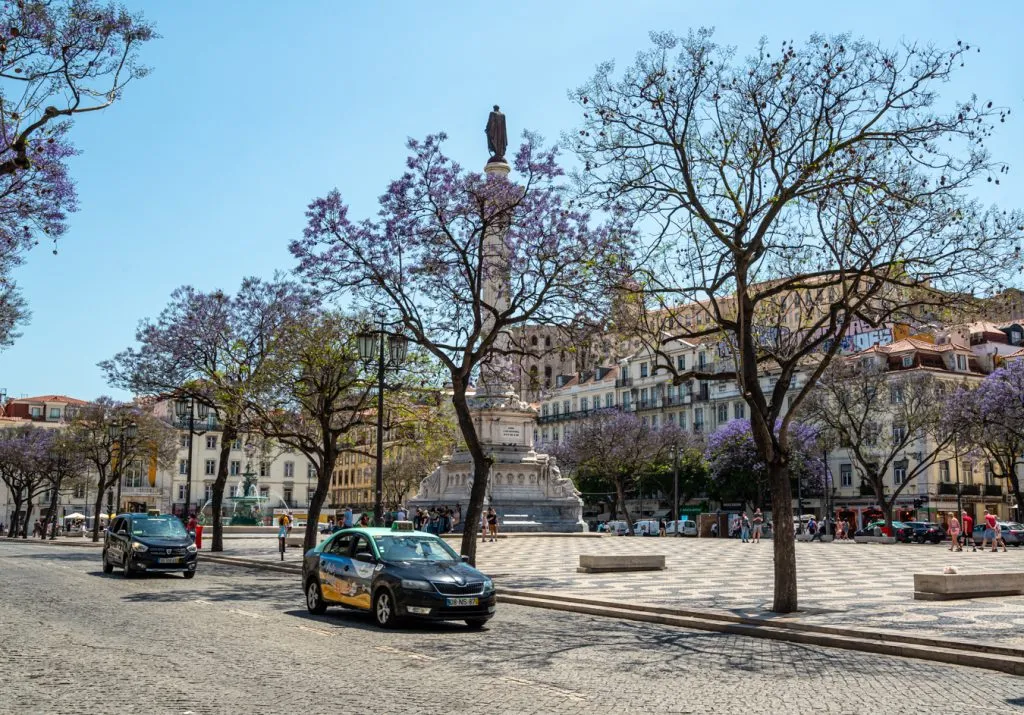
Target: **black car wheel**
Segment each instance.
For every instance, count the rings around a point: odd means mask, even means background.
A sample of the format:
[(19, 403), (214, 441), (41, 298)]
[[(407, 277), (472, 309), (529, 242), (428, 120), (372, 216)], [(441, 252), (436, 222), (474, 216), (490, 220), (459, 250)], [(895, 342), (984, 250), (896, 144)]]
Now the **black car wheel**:
[(123, 569), (123, 576), (126, 578), (131, 578), (133, 575), (132, 566), (130, 556), (124, 556)]
[(185, 579), (190, 579), (194, 577), (196, 573), (195, 570), (191, 570), (183, 572), (183, 575)]
[(395, 612), (395, 607), (394, 600), (389, 591), (383, 588), (375, 594), (373, 602), (373, 610), (376, 621), (379, 626), (383, 628), (389, 628), (395, 625), (397, 618)]
[(113, 572), (113, 565), (109, 563), (107, 552), (105, 548), (102, 555), (102, 568), (104, 574), (109, 574)]
[(306, 601), (307, 609), (311, 614), (318, 615), (325, 614), (327, 606), (322, 596), (319, 582), (315, 579), (310, 579), (306, 588)]
[(466, 624), (469, 628), (474, 630), (478, 630), (482, 628), (486, 625), (488, 619), (466, 619)]

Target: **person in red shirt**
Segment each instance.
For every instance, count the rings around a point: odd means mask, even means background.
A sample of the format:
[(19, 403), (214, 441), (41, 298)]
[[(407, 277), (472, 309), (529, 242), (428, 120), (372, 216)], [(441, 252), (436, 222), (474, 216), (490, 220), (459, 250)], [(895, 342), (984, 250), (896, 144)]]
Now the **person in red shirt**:
[(1003, 550), (1006, 551), (1006, 547), (1001, 535), (1001, 530), (998, 526), (996, 516), (992, 514), (986, 509), (984, 514), (985, 526), (982, 548), (983, 552), (990, 538), (992, 542), (991, 552), (997, 552), (997, 543), (1003, 542)]
[(972, 546), (972, 551), (977, 551), (975, 543), (973, 539), (973, 531), (974, 519), (965, 511), (963, 511), (961, 520), (962, 524), (962, 532), (965, 545), (969, 539)]

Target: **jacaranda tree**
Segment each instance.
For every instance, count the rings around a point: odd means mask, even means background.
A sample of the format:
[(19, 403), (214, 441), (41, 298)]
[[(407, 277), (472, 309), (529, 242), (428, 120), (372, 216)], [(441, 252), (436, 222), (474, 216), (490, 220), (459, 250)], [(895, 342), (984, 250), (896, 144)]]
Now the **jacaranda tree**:
[(65, 233), (67, 214), (78, 209), (75, 188), (65, 161), (75, 153), (68, 138), (75, 116), (104, 109), (120, 100), (129, 82), (145, 76), (149, 70), (137, 62), (138, 49), (156, 36), (151, 25), (121, 6), (88, 0), (24, 0), (0, 4), (0, 349), (17, 337), (13, 330), (28, 316), (9, 276), (10, 268), (23, 260), (25, 252), (41, 240), (55, 241)]
[[(893, 49), (845, 36), (813, 36), (804, 44), (761, 42), (745, 57), (715, 43), (708, 29), (682, 37), (666, 32), (652, 34), (652, 46), (619, 74), (611, 63), (602, 64), (590, 81), (570, 94), (582, 111), (582, 125), (568, 136), (581, 161), (580, 186), (596, 205), (629, 215), (648, 230), (642, 245), (648, 258), (633, 281), (645, 307), (637, 331), (656, 353), (669, 341), (715, 337), (724, 347), (720, 370), (679, 369), (667, 360), (658, 364), (681, 381), (693, 379), (736, 381), (748, 406), (755, 445), (767, 469), (775, 523), (773, 611), (790, 613), (799, 607), (789, 470), (792, 454), (790, 423), (855, 320), (876, 326), (930, 315), (974, 296), (991, 294), (1016, 263), (1014, 244), (1022, 234), (1020, 215), (982, 207), (969, 193), (978, 182), (998, 182), (1006, 167), (989, 157), (984, 141), (1008, 112), (986, 100), (940, 101), (938, 91), (973, 50), (963, 42), (949, 48), (907, 43)], [(792, 377), (810, 365), (807, 381), (791, 391)], [(761, 380), (766, 368), (779, 378), (771, 384)]]
[(136, 333), (137, 348), (128, 348), (100, 365), (110, 384), (140, 395), (164, 398), (191, 398), (215, 410), (221, 435), (217, 474), (212, 487), (213, 534), (211, 545), (213, 551), (223, 551), (223, 530), (221, 514), (232, 445), (244, 429), (250, 397), (262, 388), (266, 364), (274, 349), (274, 341), (283, 335), (282, 326), (292, 323), (307, 303), (307, 296), (290, 281), (276, 277), (269, 281), (253, 278), (246, 278), (235, 296), (220, 291), (202, 292), (190, 286), (179, 287), (172, 293), (170, 302), (157, 319), (142, 321)]
[[(538, 138), (528, 134), (512, 163), (517, 182), (499, 174), (467, 171), (442, 152), (443, 134), (410, 141), (406, 172), (385, 190), (376, 217), (353, 221), (338, 190), (310, 203), (304, 236), (290, 245), (299, 263), (298, 272), (324, 294), (341, 294), (372, 315), (380, 315), (441, 363), (452, 387), (452, 401), (460, 430), (474, 465), (474, 479), (464, 523), (478, 524), (487, 487), (490, 459), (480, 441), (471, 413), (468, 392), (485, 362), (495, 375), (512, 342), (510, 330), (528, 323), (565, 325), (590, 316), (602, 316), (609, 277), (617, 274), (627, 241), (610, 225), (591, 227), (591, 217), (572, 202), (553, 149), (541, 149)], [(473, 530), (466, 529), (461, 552), (473, 561), (476, 547)]]

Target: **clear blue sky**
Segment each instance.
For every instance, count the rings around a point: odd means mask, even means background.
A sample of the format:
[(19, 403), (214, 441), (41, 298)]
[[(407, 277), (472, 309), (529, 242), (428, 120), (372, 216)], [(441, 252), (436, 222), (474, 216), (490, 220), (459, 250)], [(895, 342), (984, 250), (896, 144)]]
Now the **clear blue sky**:
[(989, 146), (1014, 167), (997, 193), (983, 196), (1009, 207), (1024, 207), (1024, 87), (1020, 32), (1024, 24), (1024, 3), (894, 0), (844, 3), (663, 0), (452, 2), (370, 2), (249, 0), (178, 0), (159, 3), (132, 0), (128, 6), (143, 9), (164, 37), (145, 49), (144, 59), (155, 70), (110, 111), (80, 118), (71, 136), (83, 154), (72, 162), (82, 204), (56, 257), (43, 245), (16, 274), (34, 314), (15, 346), (0, 354), (0, 384), (11, 396), (62, 393), (88, 399), (104, 393), (127, 397), (108, 388), (95, 364), (131, 344), (138, 320), (158, 314), (174, 287), (188, 282), (204, 289), (234, 290), (244, 275), (267, 275), (293, 266), (286, 244), (302, 231), (306, 203), (337, 186), (359, 216), (373, 212), (387, 181), (403, 171), (405, 138), (443, 130), (450, 135), (448, 150), (466, 166), (482, 165), (487, 157), (483, 128), (491, 105), (498, 102), (507, 114), (511, 141), (526, 127), (554, 140), (579, 119), (565, 92), (585, 81), (599, 61), (614, 59), (622, 66), (646, 45), (649, 30), (715, 26), (718, 40), (747, 51), (761, 37), (802, 41), (813, 32), (844, 32), (892, 43), (904, 39), (950, 44), (960, 38), (981, 46), (947, 96), (977, 94), (1013, 108), (1011, 120)]

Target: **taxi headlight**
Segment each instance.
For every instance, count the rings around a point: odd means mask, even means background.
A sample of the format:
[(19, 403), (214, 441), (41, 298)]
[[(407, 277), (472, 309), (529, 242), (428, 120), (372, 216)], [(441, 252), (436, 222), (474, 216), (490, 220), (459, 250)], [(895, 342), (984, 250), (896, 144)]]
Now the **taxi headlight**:
[(488, 593), (494, 591), (494, 586), (493, 581), (489, 578), (485, 578), (483, 582), (483, 592)]
[(197, 548), (194, 543), (190, 544), (186, 547), (186, 551), (190, 553), (194, 553), (197, 552)]
[(139, 542), (132, 542), (132, 550), (138, 552), (144, 552), (148, 551), (148, 547), (146, 545)]
[(432, 591), (434, 590), (432, 585), (428, 582), (423, 580), (409, 579), (401, 579), (401, 585), (403, 589), (411, 590)]

